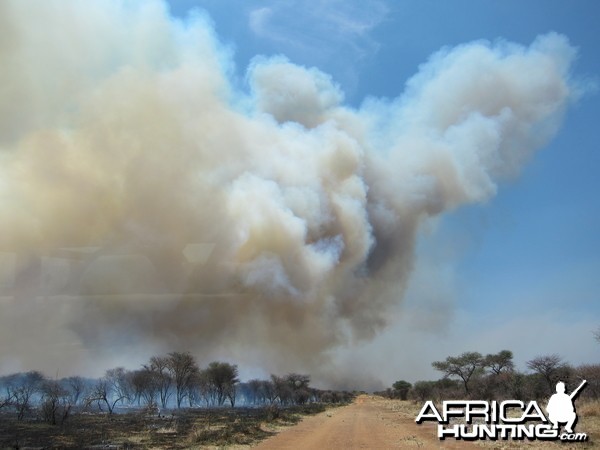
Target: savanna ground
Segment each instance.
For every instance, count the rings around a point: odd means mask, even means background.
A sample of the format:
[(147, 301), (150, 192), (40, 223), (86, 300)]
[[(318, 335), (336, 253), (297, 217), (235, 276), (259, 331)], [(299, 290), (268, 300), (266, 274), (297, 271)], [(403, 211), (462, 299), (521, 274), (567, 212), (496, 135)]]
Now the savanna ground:
[(204, 409), (186, 410), (162, 417), (135, 412), (110, 416), (95, 414), (74, 415), (62, 427), (29, 420), (19, 422), (7, 415), (0, 416), (0, 448), (48, 448), (177, 449), (215, 449), (220, 448), (269, 450), (274, 449), (343, 449), (360, 448), (375, 449), (398, 448), (491, 448), (496, 449), (531, 448), (600, 448), (600, 401), (577, 404), (579, 419), (577, 431), (588, 433), (589, 439), (586, 443), (569, 444), (533, 441), (490, 441), (470, 443), (452, 440), (439, 441), (436, 436), (436, 426), (430, 423), (415, 424), (414, 420), (422, 404), (409, 401), (389, 400), (374, 396), (361, 395), (349, 406), (328, 408), (320, 405), (286, 408), (268, 408)]
[(18, 421), (14, 414), (4, 413), (0, 415), (0, 449), (30, 448), (45, 449), (56, 448), (101, 449), (175, 449), (216, 448), (234, 448), (238, 446), (248, 446), (275, 434), (283, 427), (287, 427), (298, 423), (304, 416), (317, 414), (326, 410), (325, 406), (318, 404), (305, 405), (307, 406), (249, 408), (189, 409), (179, 410), (160, 416), (139, 411), (114, 414), (86, 413), (74, 414), (62, 425), (51, 425), (35, 418)]
[[(510, 440), (502, 441), (478, 441), (471, 443), (446, 440), (459, 445), (458, 447), (444, 447), (436, 438), (436, 444), (431, 444), (421, 438), (422, 434), (417, 435), (416, 443), (417, 447), (428, 448), (469, 448), (480, 447), (486, 449), (507, 449), (530, 448), (546, 448), (577, 449), (600, 448), (600, 401), (577, 402), (577, 411), (579, 419), (575, 431), (588, 433), (588, 441), (583, 443), (570, 443), (539, 441), (514, 441)], [(412, 418), (414, 425), (414, 419), (418, 414), (422, 406), (420, 402), (380, 399), (382, 407), (394, 411), (401, 417)], [(422, 431), (428, 428), (427, 435), (436, 437), (436, 426), (425, 422), (420, 426)]]

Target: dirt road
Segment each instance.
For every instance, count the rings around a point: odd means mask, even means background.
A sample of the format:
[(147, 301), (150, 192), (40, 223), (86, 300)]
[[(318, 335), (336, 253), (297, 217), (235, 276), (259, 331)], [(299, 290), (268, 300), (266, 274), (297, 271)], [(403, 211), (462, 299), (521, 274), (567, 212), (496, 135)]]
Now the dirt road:
[(292, 449), (296, 450), (311, 449), (382, 449), (405, 448), (448, 449), (473, 448), (472, 444), (453, 441), (439, 441), (436, 436), (436, 428), (430, 424), (416, 425), (413, 416), (393, 409), (393, 403), (380, 398), (363, 395), (358, 397), (352, 405), (330, 410), (315, 416), (305, 419), (298, 425), (285, 430), (275, 436), (264, 441), (255, 448), (262, 450)]

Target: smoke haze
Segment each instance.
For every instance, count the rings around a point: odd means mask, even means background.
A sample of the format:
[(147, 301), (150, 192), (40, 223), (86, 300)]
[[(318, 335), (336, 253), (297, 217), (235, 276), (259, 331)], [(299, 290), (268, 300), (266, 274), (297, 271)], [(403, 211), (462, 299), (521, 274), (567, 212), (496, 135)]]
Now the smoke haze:
[(0, 206), (0, 371), (28, 368), (94, 371), (96, 357), (115, 365), (145, 359), (155, 351), (190, 350), (201, 359), (225, 356), (272, 371), (305, 370), (325, 379), (332, 376), (322, 365), (338, 347), (372, 338), (387, 325), (390, 310), (401, 302), (413, 267), (417, 231), (427, 220), (466, 204), (485, 202), (496, 194), (498, 180), (516, 175), (529, 157), (556, 133), (566, 106), (577, 95), (568, 75), (576, 52), (563, 35), (541, 35), (528, 47), (502, 42), (475, 42), (439, 51), (422, 65), (395, 99), (366, 99), (358, 109), (344, 105), (344, 93), (331, 77), (317, 69), (298, 66), (283, 57), (256, 57), (247, 70), (245, 91), (233, 88), (231, 52), (219, 43), (208, 20), (198, 13), (177, 21), (162, 2), (72, 1), (16, 1), (0, 3)]

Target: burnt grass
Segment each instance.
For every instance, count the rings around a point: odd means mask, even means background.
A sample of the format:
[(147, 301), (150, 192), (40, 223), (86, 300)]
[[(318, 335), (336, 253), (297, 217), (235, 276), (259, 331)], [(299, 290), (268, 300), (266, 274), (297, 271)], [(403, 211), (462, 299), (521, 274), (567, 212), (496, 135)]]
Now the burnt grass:
[(237, 408), (183, 409), (159, 416), (140, 411), (125, 412), (116, 414), (82, 412), (73, 414), (61, 425), (50, 425), (34, 415), (18, 421), (15, 413), (0, 412), (0, 449), (143, 449), (147, 448), (182, 449), (205, 446), (222, 446), (252, 444), (275, 434), (274, 427), (292, 425), (300, 421), (303, 416), (316, 414), (325, 410), (326, 406), (322, 404), (308, 404), (310, 405), (283, 407), (271, 406), (256, 408)]

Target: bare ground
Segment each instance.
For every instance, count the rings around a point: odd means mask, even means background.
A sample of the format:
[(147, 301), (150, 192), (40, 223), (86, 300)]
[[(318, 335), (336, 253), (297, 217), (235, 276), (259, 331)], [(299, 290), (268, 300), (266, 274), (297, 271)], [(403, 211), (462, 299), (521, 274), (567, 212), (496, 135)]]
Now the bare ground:
[(472, 443), (450, 441), (439, 441), (436, 436), (436, 428), (429, 424), (417, 425), (414, 421), (415, 415), (402, 409), (399, 402), (389, 401), (379, 397), (361, 395), (349, 406), (327, 411), (305, 419), (299, 424), (283, 431), (259, 444), (255, 449), (260, 450), (311, 449), (381, 449), (404, 448), (451, 449), (476, 448)]

